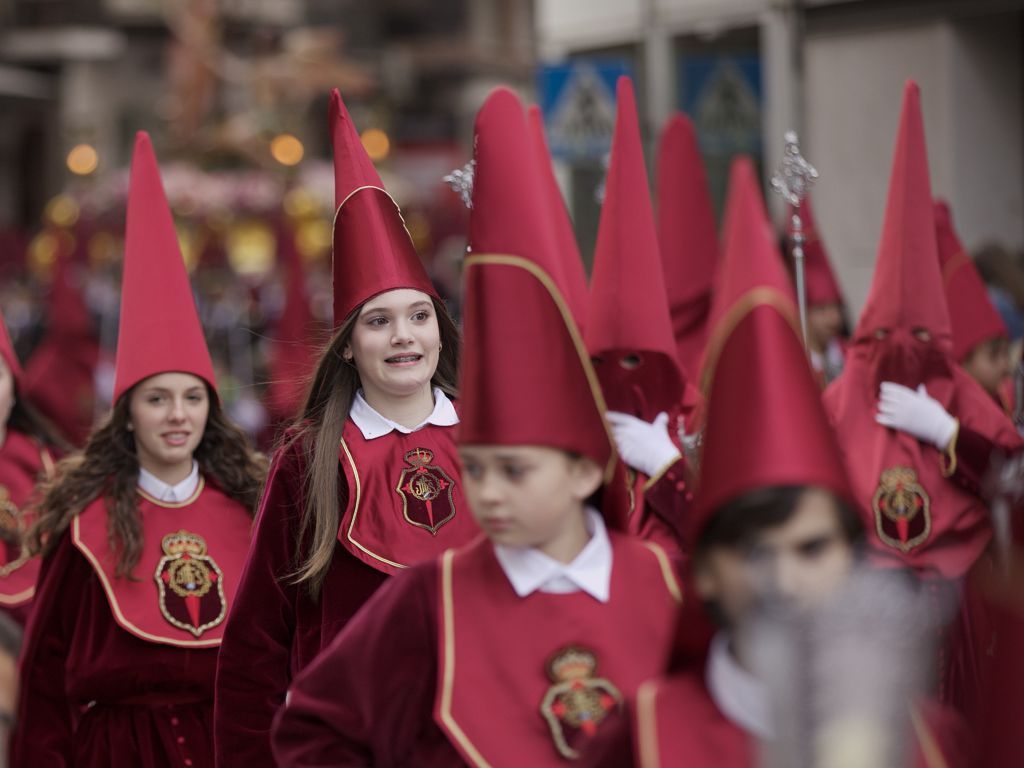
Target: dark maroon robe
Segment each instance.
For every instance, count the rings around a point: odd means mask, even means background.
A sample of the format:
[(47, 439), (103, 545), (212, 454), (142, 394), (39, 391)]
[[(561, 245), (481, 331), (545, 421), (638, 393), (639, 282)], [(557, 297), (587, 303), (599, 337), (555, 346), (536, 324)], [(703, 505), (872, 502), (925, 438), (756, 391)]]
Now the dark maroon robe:
[[(557, 731), (570, 747), (579, 747), (588, 737), (586, 726), (576, 732), (562, 719), (574, 704), (558, 695), (558, 687), (590, 690), (601, 707), (615, 708), (615, 687), (628, 697), (645, 670), (663, 668), (668, 662), (678, 589), (664, 552), (611, 532), (613, 564), (609, 603), (602, 604), (582, 593), (516, 596), (485, 539), (399, 576), (383, 587), (327, 650), (295, 682), (275, 724), (274, 749), (281, 766), (328, 766), (353, 765), (441, 767), (477, 764), (476, 749), (494, 765), (496, 753), (513, 765), (569, 765), (559, 754)], [(558, 660), (566, 664), (567, 682), (560, 683)], [(567, 648), (580, 652), (579, 657), (563, 655)], [(609, 631), (592, 631), (595, 620)]]
[[(270, 744), (270, 727), (293, 677), (306, 667), (332, 640), (395, 569), (388, 561), (409, 562), (419, 543), (420, 559), (431, 558), (447, 547), (462, 545), (479, 532), (457, 486), (460, 468), (455, 463), (453, 428), (429, 426), (410, 434), (390, 433), (367, 442), (349, 421), (339, 459), (339, 506), (341, 511), (338, 541), (318, 599), (311, 598), (306, 586), (293, 584), (289, 576), (297, 569), (296, 543), (304, 507), (304, 476), (307, 459), (298, 441), (290, 441), (274, 458), (259, 511), (253, 544), (242, 578), (242, 585), (229, 620), (218, 670), (216, 713), (216, 746), (219, 766), (274, 766)], [(416, 496), (416, 479), (438, 493), (429, 506)]]
[[(136, 568), (133, 580), (122, 579), (123, 586), (104, 572), (108, 553), (102, 551), (104, 538), (89, 536), (105, 526), (105, 509), (91, 505), (78, 517), (98, 515), (97, 526), (76, 526), (62, 535), (54, 551), (44, 559), (22, 656), (18, 719), (12, 742), (13, 766), (91, 766), (113, 768), (209, 767), (213, 765), (213, 687), (218, 649), (216, 637), (223, 620), (204, 631), (192, 624), (186, 599), (163, 594), (155, 581), (157, 569)], [(198, 614), (209, 624), (216, 621), (216, 603), (233, 595), (242, 556), (228, 551), (240, 537), (243, 552), (250, 522), (242, 507), (207, 485), (193, 501), (159, 510), (175, 523), (170, 530), (150, 530), (149, 501), (139, 500), (146, 530), (143, 562), (152, 565), (155, 556), (165, 571), (171, 559), (163, 559), (162, 543), (180, 527), (203, 538), (211, 560), (204, 560), (206, 578), (216, 576)], [(217, 519), (230, 521), (222, 533), (211, 526)], [(219, 580), (224, 592), (216, 592)]]
[(22, 550), (21, 540), (31, 523), (25, 512), (38, 482), (54, 471), (54, 458), (37, 440), (17, 431), (9, 429), (0, 451), (0, 528), (3, 532), (3, 539), (0, 543), (0, 608), (22, 625), (26, 623), (34, 592), (40, 564), (40, 558), (29, 558)]

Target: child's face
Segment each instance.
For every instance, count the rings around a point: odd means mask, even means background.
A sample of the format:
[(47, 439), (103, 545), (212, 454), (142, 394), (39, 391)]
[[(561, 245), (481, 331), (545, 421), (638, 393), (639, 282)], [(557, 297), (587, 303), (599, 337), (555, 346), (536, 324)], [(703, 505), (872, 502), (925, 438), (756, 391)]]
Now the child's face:
[(559, 449), (528, 446), (461, 446), (464, 491), (478, 523), (494, 543), (516, 547), (534, 547), (555, 557), (571, 548), (571, 540), (579, 535), (583, 521), (583, 503), (602, 483), (601, 469), (590, 459), (572, 456)]
[(758, 606), (768, 601), (778, 601), (802, 609), (811, 609), (824, 603), (845, 580), (853, 565), (854, 553), (842, 527), (839, 510), (830, 494), (813, 488), (805, 492), (792, 515), (781, 525), (758, 532), (746, 546), (718, 546), (710, 549), (700, 557), (695, 569), (697, 592), (703, 600), (716, 602), (730, 626), (743, 625)]
[(1011, 368), (1008, 342), (1004, 339), (990, 339), (974, 347), (963, 362), (963, 367), (989, 394), (998, 399), (1000, 387), (1005, 379), (1011, 375)]

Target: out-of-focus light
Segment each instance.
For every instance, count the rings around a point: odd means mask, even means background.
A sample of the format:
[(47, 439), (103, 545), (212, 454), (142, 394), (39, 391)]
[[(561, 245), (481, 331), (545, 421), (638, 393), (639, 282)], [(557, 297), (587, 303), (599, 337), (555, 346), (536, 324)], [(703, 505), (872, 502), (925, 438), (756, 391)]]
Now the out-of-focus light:
[(72, 227), (77, 221), (80, 213), (78, 203), (68, 195), (60, 194), (51, 199), (47, 204), (44, 213), (45, 218), (50, 222), (59, 227)]
[(304, 148), (301, 142), (294, 135), (283, 133), (273, 137), (270, 146), (270, 151), (275, 160), (285, 166), (295, 166), (302, 160), (304, 153)]
[(97, 151), (93, 146), (83, 143), (75, 146), (70, 150), (67, 156), (66, 163), (69, 170), (76, 175), (88, 175), (94, 172), (98, 166), (99, 158)]
[(285, 194), (283, 205), (286, 213), (293, 219), (301, 219), (313, 216), (317, 213), (319, 207), (316, 199), (312, 193), (307, 189), (300, 187), (296, 187)]
[(60, 240), (54, 232), (45, 231), (36, 235), (29, 244), (28, 251), (28, 265), (31, 271), (38, 277), (48, 278), (57, 258), (60, 247)]
[(387, 157), (390, 151), (390, 140), (386, 133), (382, 130), (375, 128), (369, 128), (362, 132), (360, 137), (364, 148), (371, 160), (375, 162), (381, 161)]
[(273, 267), (276, 239), (272, 230), (262, 221), (255, 219), (236, 223), (227, 231), (226, 246), (229, 263), (238, 275), (259, 275), (267, 272)]
[(307, 261), (313, 261), (320, 258), (330, 250), (333, 240), (333, 233), (331, 223), (325, 219), (315, 218), (305, 222), (298, 227), (296, 234), (296, 247), (301, 256)]

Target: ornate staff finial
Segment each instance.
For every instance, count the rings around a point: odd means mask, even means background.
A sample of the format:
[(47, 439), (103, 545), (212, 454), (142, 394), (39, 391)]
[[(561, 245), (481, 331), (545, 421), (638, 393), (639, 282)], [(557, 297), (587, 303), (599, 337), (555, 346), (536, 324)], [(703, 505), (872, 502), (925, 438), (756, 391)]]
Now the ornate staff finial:
[(803, 226), (799, 212), (800, 203), (806, 198), (809, 188), (819, 177), (818, 171), (801, 155), (796, 131), (790, 130), (784, 134), (785, 145), (783, 157), (778, 168), (771, 178), (771, 186), (793, 209), (792, 224), (793, 253), (801, 328), (805, 350), (808, 344), (807, 327), (807, 305), (804, 266), (804, 258), (803, 245), (805, 241)]
[(461, 168), (456, 169), (447, 175), (443, 177), (442, 181), (448, 184), (452, 190), (459, 195), (466, 208), (472, 209), (472, 197), (476, 160), (471, 160)]
[(777, 192), (791, 205), (798, 207), (801, 201), (806, 198), (809, 188), (819, 177), (819, 173), (800, 153), (798, 138), (795, 131), (790, 130), (785, 133), (784, 138), (785, 145), (784, 154), (777, 170), (773, 175), (771, 181), (772, 188)]

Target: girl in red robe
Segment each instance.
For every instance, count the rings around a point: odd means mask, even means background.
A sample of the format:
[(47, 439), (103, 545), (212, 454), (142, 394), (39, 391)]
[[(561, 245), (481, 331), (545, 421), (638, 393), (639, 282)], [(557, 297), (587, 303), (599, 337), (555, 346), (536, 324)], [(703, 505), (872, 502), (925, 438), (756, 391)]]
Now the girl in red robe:
[(665, 551), (658, 546), (608, 531), (600, 514), (586, 506), (587, 499), (614, 476), (615, 457), (598, 382), (567, 305), (551, 275), (557, 259), (546, 223), (536, 166), (524, 161), (531, 151), (524, 112), (512, 92), (500, 88), (484, 103), (476, 123), (476, 176), (466, 272), (466, 348), (460, 448), (469, 505), (487, 535), (396, 577), (371, 600), (328, 649), (293, 682), (275, 732), (275, 754), (282, 765), (556, 766), (573, 760), (645, 675), (667, 663), (681, 592)]
[(4, 324), (0, 320), (0, 424), (0, 497), (0, 608), (23, 626), (26, 622), (35, 590), (40, 560), (30, 556), (25, 546), (24, 536), (33, 521), (29, 507), (38, 483), (53, 476), (55, 458), (69, 447), (50, 424), (24, 397), (23, 373)]
[(336, 90), (332, 93), (330, 117), (334, 144), (337, 211), (334, 238), (334, 317), (338, 328), (318, 362), (303, 412), (274, 458), (261, 504), (252, 548), (228, 627), (218, 669), (216, 728), (218, 766), (273, 766), (269, 727), (291, 681), (330, 642), (388, 577), (475, 537), (479, 531), (465, 505), (453, 435), (459, 419), (453, 405), (460, 340), (457, 329), (427, 277), (397, 207), (383, 187)]
[(45, 556), (23, 653), (18, 721), (12, 747), (14, 765), (148, 767), (213, 765), (212, 717), (215, 664), (227, 612), (237, 589), (263, 469), (242, 432), (226, 418), (217, 398), (212, 365), (195, 308), (148, 135), (140, 133), (136, 139), (127, 216), (126, 252), (113, 411), (92, 434), (84, 450), (65, 459), (44, 492), (29, 544)]

